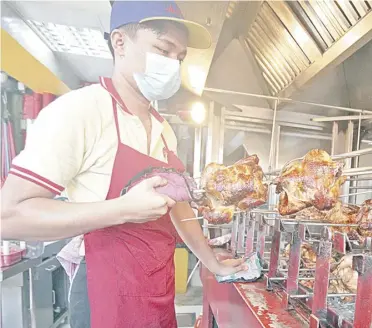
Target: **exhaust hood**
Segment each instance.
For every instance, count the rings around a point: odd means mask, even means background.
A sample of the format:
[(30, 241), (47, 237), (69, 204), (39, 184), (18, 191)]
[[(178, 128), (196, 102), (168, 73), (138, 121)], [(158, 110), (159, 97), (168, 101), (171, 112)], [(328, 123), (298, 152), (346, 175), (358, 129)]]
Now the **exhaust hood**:
[(322, 70), (327, 67), (339, 64), (372, 39), (372, 1), (315, 1), (263, 1), (253, 23), (246, 27), (246, 31), (242, 30), (239, 38), (244, 47), (249, 48), (260, 69), (270, 94), (287, 97), (300, 88)]

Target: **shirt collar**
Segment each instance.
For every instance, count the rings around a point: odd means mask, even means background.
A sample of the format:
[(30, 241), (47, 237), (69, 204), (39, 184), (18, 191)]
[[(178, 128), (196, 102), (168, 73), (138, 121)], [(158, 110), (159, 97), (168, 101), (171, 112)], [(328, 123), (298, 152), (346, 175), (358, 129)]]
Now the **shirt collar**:
[[(100, 77), (100, 83), (102, 86), (104, 88), (109, 92), (111, 96), (120, 106), (125, 112), (131, 115), (133, 114), (129, 111), (124, 102), (118, 93), (114, 86), (111, 78), (104, 77)], [(153, 117), (157, 119), (160, 123), (164, 123), (164, 119), (151, 105), (150, 112)]]

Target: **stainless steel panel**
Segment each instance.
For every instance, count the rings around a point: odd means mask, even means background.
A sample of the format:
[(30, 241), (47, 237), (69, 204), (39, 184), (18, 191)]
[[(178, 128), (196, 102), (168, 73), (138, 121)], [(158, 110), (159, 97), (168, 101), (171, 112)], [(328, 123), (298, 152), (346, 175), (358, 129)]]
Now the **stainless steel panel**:
[(274, 28), (272, 31), (277, 38), (277, 40), (282, 40), (282, 41), (286, 48), (288, 48), (296, 64), (300, 71), (304, 70), (309, 66), (310, 62), (303, 51), (295, 41), (286, 28), (285, 28), (280, 20), (274, 12), (271, 7), (264, 3), (261, 10), (265, 16), (266, 14)]
[(344, 14), (352, 25), (356, 24), (356, 23), (358, 20), (358, 15), (349, 1), (342, 0), (338, 0), (340, 1), (337, 1), (337, 4), (341, 9)]
[(367, 12), (366, 8), (362, 5), (363, 1), (357, 0), (358, 1), (353, 0), (355, 1), (351, 1), (353, 6), (354, 6), (356, 10), (361, 18), (365, 16)]
[(319, 6), (321, 7), (324, 13), (337, 32), (340, 38), (345, 32), (340, 25), (340, 24), (333, 14), (329, 7), (327, 5), (325, 1), (318, 1)]
[(325, 14), (323, 10), (319, 5), (318, 1), (310, 0), (310, 4), (326, 28), (332, 36), (334, 40), (338, 40), (340, 36), (339, 34), (331, 23), (328, 18)]
[(309, 33), (321, 51), (324, 53), (329, 46), (327, 45), (323, 39), (313, 23), (309, 18), (309, 17), (306, 13), (301, 6), (298, 1), (290, 1), (288, 2), (287, 2), (291, 9), (298, 18), (305, 28)]
[(316, 63), (312, 65), (302, 74), (296, 78), (293, 84), (284, 90), (280, 92), (280, 97), (289, 97), (293, 92), (297, 91), (322, 70), (327, 67), (335, 67), (341, 63), (347, 58), (353, 54), (359, 49), (368, 43), (372, 37), (372, 12), (370, 12), (345, 34), (341, 40), (330, 47)]
[(278, 74), (276, 70), (272, 67), (271, 59), (268, 55), (267, 53), (262, 53), (262, 51), (260, 47), (260, 45), (254, 33), (250, 33), (248, 37), (249, 44), (251, 45), (254, 52), (257, 57), (260, 58), (261, 62), (264, 63), (265, 66), (270, 73), (274, 81), (278, 84), (280, 90), (281, 89), (285, 86), (285, 83)]
[(23, 328), (29, 326), (29, 315), (28, 309), (29, 305), (28, 298), (28, 272), (22, 272), (17, 275), (13, 276), (6, 280), (1, 283), (1, 292), (0, 327), (7, 328)]
[(361, 1), (360, 4), (366, 11), (367, 13), (370, 9), (370, 7), (367, 2), (368, 1)]
[[(293, 80), (296, 74), (292, 67), (289, 63), (291, 59), (280, 41), (274, 37), (271, 31), (271, 28), (268, 27), (270, 20), (265, 20), (262, 16), (258, 15), (256, 20), (257, 24), (263, 31), (266, 35), (269, 41), (268, 45), (274, 53), (275, 57), (279, 60), (284, 71), (285, 75), (289, 81)], [(293, 62), (293, 66), (296, 67), (296, 66)]]
[[(263, 56), (259, 56), (259, 52), (257, 52), (254, 56), (260, 67), (262, 68), (265, 79), (274, 90), (277, 94), (282, 88), (275, 77), (274, 78), (275, 72), (273, 74), (270, 70), (269, 65), (267, 61)], [(254, 46), (252, 42), (252, 47), (254, 50)]]
[(18, 274), (26, 271), (30, 268), (35, 266), (41, 263), (41, 258), (36, 258), (38, 259), (27, 259), (20, 262), (12, 266), (4, 268), (3, 269), (0, 273), (0, 282), (12, 277)]
[(262, 73), (265, 80), (269, 85), (269, 90), (271, 95), (273, 96), (277, 94), (278, 92), (271, 83), (268, 78), (266, 74), (265, 73), (264, 71), (263, 73)]
[(52, 272), (52, 286), (54, 293), (54, 302), (53, 307), (54, 311), (53, 316), (54, 314), (54, 322), (58, 320), (68, 309), (68, 300), (69, 280), (67, 276), (63, 267), (59, 266), (57, 269)]
[(280, 71), (277, 67), (277, 63), (268, 49), (263, 39), (261, 34), (260, 36), (255, 28), (256, 24), (254, 24), (249, 34), (248, 40), (255, 46), (256, 50), (256, 54), (262, 61), (271, 73), (275, 80), (279, 84), (281, 89), (284, 88), (287, 83), (285, 79)]
[[(263, 28), (265, 32), (283, 56), (286, 62), (287, 66), (287, 70), (290, 75), (292, 79), (298, 74), (300, 73), (300, 70), (296, 63), (292, 57), (291, 53), (290, 48), (285, 45), (280, 38), (277, 37), (278, 33), (275, 32), (276, 26), (267, 13), (265, 8), (262, 9), (256, 19), (258, 24)], [(262, 6), (265, 7), (267, 6)]]
[(285, 2), (277, 1), (270, 1), (269, 4), (289, 31), (292, 36), (304, 52), (311, 62), (314, 62), (316, 59), (321, 57), (321, 53), (316, 44), (293, 13)]
[(342, 29), (343, 34), (344, 33), (347, 32), (351, 25), (346, 18), (342, 12), (336, 4), (335, 1), (325, 1), (324, 3), (329, 9), (329, 10), (333, 15)]
[(314, 10), (309, 4), (308, 1), (299, 1), (300, 5), (308, 16), (311, 21), (320, 34), (322, 38), (329, 48), (332, 44), (333, 44), (334, 40), (329, 32), (325, 27), (322, 22), (317, 15)]
[(271, 63), (281, 77), (284, 81), (286, 86), (288, 84), (292, 81), (291, 75), (287, 71), (285, 67), (290, 68), (285, 60), (283, 56), (275, 46), (263, 29), (259, 24), (255, 24), (252, 27), (251, 33), (256, 33), (256, 36), (261, 45), (261, 49), (265, 55), (267, 51), (267, 56), (271, 58)]
[(278, 93), (281, 89), (277, 82), (275, 80), (268, 71), (268, 69), (256, 55), (254, 55), (255, 58), (259, 66), (261, 67), (263, 76), (265, 80), (269, 85), (270, 89), (274, 92), (274, 94)]
[(53, 308), (53, 291), (52, 276), (52, 272), (57, 269), (60, 265), (57, 259), (54, 257), (43, 262), (43, 263), (31, 270), (32, 272), (33, 285), (32, 289), (34, 306), (35, 319), (37, 328), (48, 328), (52, 325), (54, 321)]

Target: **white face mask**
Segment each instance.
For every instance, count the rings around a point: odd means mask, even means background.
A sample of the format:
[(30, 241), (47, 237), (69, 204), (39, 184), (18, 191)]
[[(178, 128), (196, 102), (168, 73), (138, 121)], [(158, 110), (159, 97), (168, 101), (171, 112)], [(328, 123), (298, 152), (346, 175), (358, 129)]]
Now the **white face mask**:
[(181, 85), (180, 64), (178, 60), (173, 59), (153, 53), (148, 52), (146, 55), (146, 68), (144, 73), (135, 73), (133, 75), (139, 89), (146, 99), (148, 99), (150, 102), (167, 99), (173, 96), (179, 89)]

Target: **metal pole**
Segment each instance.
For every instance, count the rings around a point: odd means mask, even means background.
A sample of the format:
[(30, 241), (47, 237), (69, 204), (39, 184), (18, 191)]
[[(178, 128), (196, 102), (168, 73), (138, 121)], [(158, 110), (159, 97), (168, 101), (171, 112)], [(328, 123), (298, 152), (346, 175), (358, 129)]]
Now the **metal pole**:
[(331, 151), (331, 155), (334, 155), (338, 137), (338, 124), (337, 122), (333, 122), (332, 133), (332, 142)]
[(372, 114), (372, 111), (360, 109), (351, 108), (321, 104), (314, 103), (295, 100), (288, 98), (284, 98), (271, 96), (267, 96), (261, 95), (242, 92), (233, 91), (214, 88), (204, 88), (204, 91), (210, 92), (227, 94), (236, 95), (249, 96), (257, 98), (265, 99), (269, 99), (283, 102), (294, 103), (305, 105), (308, 105), (320, 107), (332, 109), (337, 109), (343, 111), (359, 113), (366, 114)]
[[(352, 121), (349, 121), (347, 128), (346, 134), (345, 147), (345, 152), (348, 153), (352, 151), (353, 143), (353, 133), (354, 125)], [(350, 188), (350, 182), (346, 181), (343, 187), (343, 195), (346, 195), (350, 193), (349, 186)], [(345, 169), (350, 169), (351, 167), (351, 158), (347, 158), (345, 162)], [(352, 199), (346, 200), (348, 199), (344, 198), (344, 202), (347, 202), (352, 203)]]
[(271, 171), (273, 166), (274, 152), (275, 130), (276, 124), (276, 120), (277, 110), (278, 100), (275, 100), (274, 105), (273, 122), (272, 126), (271, 139), (270, 145), (269, 162), (268, 168), (269, 174)]
[(193, 175), (195, 179), (200, 178), (201, 174), (201, 159), (202, 131), (202, 127), (195, 127), (195, 131), (194, 150), (194, 156)]
[(280, 144), (280, 140), (281, 126), (279, 125), (277, 126), (276, 135), (276, 139), (275, 156), (275, 169), (278, 169), (279, 167), (279, 160)]
[(213, 132), (214, 112), (214, 102), (212, 101), (211, 100), (208, 112), (208, 128), (207, 132), (206, 151), (206, 159), (205, 157), (206, 163), (204, 164), (208, 165), (212, 160), (213, 144)]
[(355, 157), (367, 154), (372, 154), (372, 146), (371, 148), (367, 148), (362, 150), (357, 150), (344, 153), (332, 156), (332, 159), (338, 159), (336, 160), (342, 159)]
[(225, 126), (225, 110), (224, 106), (221, 110), (221, 114), (219, 128), (218, 152), (218, 162), (222, 164), (223, 164), (224, 156), (224, 144)]
[(341, 121), (357, 120), (364, 119), (372, 119), (372, 115), (368, 115), (362, 116), (361, 114), (363, 113), (359, 113), (359, 115), (349, 116), (342, 116), (328, 117), (324, 117), (312, 118), (311, 121), (316, 122), (324, 122)]
[[(362, 116), (363, 115), (359, 114), (358, 126), (357, 139), (356, 151), (359, 151), (360, 147), (361, 130), (361, 126)], [(359, 164), (359, 156), (356, 156), (354, 159), (354, 168), (358, 168)], [(358, 181), (352, 181), (351, 183), (350, 181), (350, 186), (354, 187), (354, 188), (358, 186)], [(353, 196), (352, 199), (354, 202), (355, 203), (357, 199), (357, 196)]]
[[(358, 127), (357, 144), (357, 149), (355, 150), (359, 151), (360, 147), (361, 128), (361, 113), (359, 116)], [(354, 167), (358, 167), (359, 163), (359, 157), (358, 155), (355, 159), (354, 163)]]

